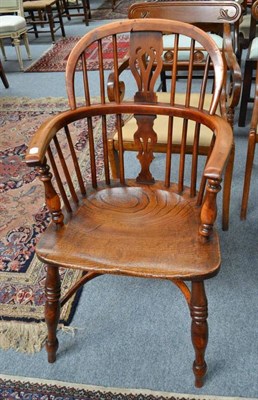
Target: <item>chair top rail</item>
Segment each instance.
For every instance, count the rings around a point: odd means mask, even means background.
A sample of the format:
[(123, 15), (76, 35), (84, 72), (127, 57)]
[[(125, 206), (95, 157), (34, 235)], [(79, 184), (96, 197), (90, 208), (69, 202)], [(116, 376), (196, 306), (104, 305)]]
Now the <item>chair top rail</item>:
[(192, 1), (187, 0), (183, 1), (171, 1), (147, 2), (132, 4), (128, 11), (128, 18), (132, 19), (135, 18), (163, 18), (177, 20), (183, 20), (189, 23), (234, 23), (238, 21), (242, 14), (241, 6), (235, 1)]

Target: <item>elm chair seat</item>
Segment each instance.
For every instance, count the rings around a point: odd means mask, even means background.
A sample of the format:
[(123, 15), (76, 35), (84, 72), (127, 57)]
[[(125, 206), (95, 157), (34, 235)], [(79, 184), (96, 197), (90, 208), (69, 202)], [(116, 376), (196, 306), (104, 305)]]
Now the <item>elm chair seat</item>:
[[(62, 250), (66, 247), (66, 266), (70, 267), (74, 265), (88, 271), (96, 271), (96, 267), (99, 273), (110, 273), (119, 270), (121, 274), (142, 276), (149, 278), (154, 276), (158, 278), (188, 278), (190, 274), (197, 279), (203, 276), (210, 277), (217, 273), (221, 261), (218, 235), (215, 231), (212, 241), (203, 246), (197, 234), (199, 219), (199, 210), (195, 206), (195, 200), (190, 197), (189, 190), (185, 189), (184, 195), (180, 196), (171, 189), (167, 189), (159, 182), (153, 185), (135, 185), (134, 181), (127, 180), (127, 187), (117, 187), (98, 190), (84, 200), (82, 205), (70, 223), (69, 228), (58, 240), (54, 225), (49, 229), (46, 235), (43, 234), (37, 249), (37, 254), (46, 261), (52, 243), (55, 243), (49, 259), (52, 264), (63, 265), (64, 255)], [(87, 221), (86, 225), (79, 230), (77, 228), (79, 221)], [(146, 239), (146, 227), (151, 241), (151, 247)], [(183, 245), (185, 249), (184, 253), (177, 252)], [(180, 238), (176, 242), (174, 238), (180, 231)], [(102, 251), (112, 247), (112, 251), (104, 252)], [(164, 206), (164, 211), (157, 212), (157, 207), (161, 210)]]

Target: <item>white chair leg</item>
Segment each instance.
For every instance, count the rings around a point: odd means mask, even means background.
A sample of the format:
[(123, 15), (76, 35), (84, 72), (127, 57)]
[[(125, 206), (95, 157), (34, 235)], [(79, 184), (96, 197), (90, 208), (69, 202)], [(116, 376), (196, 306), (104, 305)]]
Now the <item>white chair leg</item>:
[(21, 70), (24, 70), (23, 63), (20, 50), (20, 39), (18, 38), (14, 38), (13, 41), (14, 47), (15, 45), (16, 52), (20, 67)]
[(32, 59), (30, 51), (29, 43), (28, 38), (28, 34), (26, 33), (24, 33), (23, 38), (25, 47), (27, 52), (28, 58), (30, 60)]

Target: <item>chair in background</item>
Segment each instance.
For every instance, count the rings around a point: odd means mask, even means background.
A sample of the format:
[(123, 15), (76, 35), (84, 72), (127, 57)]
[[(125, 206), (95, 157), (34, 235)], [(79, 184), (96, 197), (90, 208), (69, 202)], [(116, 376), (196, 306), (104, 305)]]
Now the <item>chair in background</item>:
[[(62, 17), (62, 12), (60, 2), (60, 0), (29, 0), (23, 2), (24, 12), (25, 12), (27, 23), (32, 27), (28, 30), (34, 32), (36, 38), (38, 38), (39, 33), (51, 33), (52, 42), (55, 43), (55, 32), (61, 28), (62, 36), (65, 37), (65, 32)], [(46, 24), (49, 25), (49, 29), (37, 29), (38, 26), (44, 27)]]
[[(71, 17), (78, 17), (83, 16), (85, 24), (88, 26), (89, 22), (89, 18), (91, 18), (90, 5), (89, 0), (76, 0), (72, 2), (68, 0), (62, 0), (63, 4), (63, 9), (65, 14), (69, 21), (70, 19), (71, 21)], [(74, 13), (70, 12), (74, 10), (78, 12)]]
[[(228, 75), (223, 94), (217, 112), (221, 114), (233, 125), (234, 119), (234, 111), (239, 101), (241, 86), (241, 71), (234, 52), (234, 45), (232, 39), (232, 28), (241, 16), (241, 7), (236, 1), (196, 1), (167, 1), (136, 3), (129, 8), (128, 15), (129, 19), (138, 18), (165, 18), (187, 22), (195, 25), (208, 32), (213, 32), (210, 36), (214, 39), (221, 50), (228, 70)], [(229, 225), (229, 214), (231, 185), (235, 150), (233, 145), (225, 177), (223, 196), (223, 209), (222, 224), (223, 230), (227, 230)], [(171, 70), (174, 57), (173, 55), (174, 39), (169, 35), (163, 35), (164, 58), (163, 69), (161, 72), (162, 88), (163, 92), (167, 90), (166, 80), (171, 78)], [(109, 148), (111, 163), (112, 173), (115, 178), (119, 175), (118, 138), (117, 133), (113, 139), (109, 141)], [(190, 42), (188, 38), (182, 37), (180, 45), (181, 50), (179, 53), (182, 71), (188, 69), (189, 47)], [(194, 69), (203, 71), (206, 59), (204, 50), (196, 46)], [(163, 127), (161, 122), (157, 131), (158, 135), (158, 139), (154, 150), (161, 153), (166, 151), (166, 138), (163, 133)], [(134, 143), (133, 136), (128, 134), (127, 139), (123, 147), (123, 151), (137, 151), (137, 147)], [(202, 140), (199, 144), (200, 148), (200, 153), (207, 155), (209, 148), (206, 144), (205, 138), (202, 136)], [(190, 98), (198, 98), (198, 94), (193, 91)], [(177, 146), (172, 147), (173, 152), (178, 152)], [(183, 71), (180, 78), (186, 77), (185, 71)], [(209, 101), (206, 105), (209, 107)]]
[[(248, 91), (250, 90), (249, 87), (252, 75), (251, 71), (256, 70), (255, 85), (253, 109), (252, 114), (249, 132), (248, 146), (247, 153), (246, 165), (244, 183), (242, 199), (241, 212), (241, 219), (246, 219), (248, 202), (249, 197), (251, 177), (254, 157), (256, 144), (258, 141), (257, 127), (258, 123), (258, 37), (253, 39), (253, 40), (249, 48), (248, 55), (246, 61), (244, 77), (243, 88)], [(258, 21), (258, 0), (252, 6), (253, 17)], [(244, 107), (243, 97), (245, 96), (243, 92), (242, 97), (241, 106)]]
[(1, 58), (0, 60), (0, 77), (6, 89), (7, 88), (9, 87), (9, 85), (4, 69), (2, 65)]
[[(128, 18), (132, 19), (137, 18), (161, 18), (172, 19), (190, 23), (209, 33), (223, 54), (229, 73), (228, 81), (229, 85), (227, 94), (227, 119), (233, 126), (234, 120), (234, 111), (239, 102), (241, 86), (241, 71), (235, 55), (235, 42), (234, 25), (240, 20), (242, 12), (241, 7), (236, 1), (220, 1), (216, 0), (200, 1), (191, 1), (148, 0), (148, 1), (131, 5), (128, 11)], [(166, 75), (166, 70), (170, 71), (173, 58), (173, 50), (170, 45), (171, 39), (168, 35), (164, 35), (163, 45), (165, 53), (164, 56), (166, 63), (164, 63), (164, 68), (162, 72), (162, 90), (166, 92), (166, 79), (170, 79), (171, 75)], [(187, 39), (182, 38), (180, 45), (182, 49), (180, 56), (182, 61), (187, 61), (189, 45)], [(195, 69), (203, 69), (204, 54), (198, 48), (195, 55)]]
[(243, 9), (243, 15), (240, 22), (239, 27), (239, 38), (240, 56), (241, 56), (243, 49), (247, 49), (249, 46), (251, 41), (254, 37), (258, 35), (258, 25), (257, 25), (255, 20), (252, 16), (251, 7), (255, 0), (246, 1), (246, 0), (241, 4), (241, 5)]
[[(219, 191), (224, 168), (231, 151), (233, 139), (232, 128), (225, 118), (215, 115), (225, 79), (225, 70), (222, 55), (210, 37), (198, 28), (182, 22), (159, 19), (119, 21), (90, 30), (76, 45), (69, 55), (66, 71), (66, 82), (70, 109), (47, 120), (35, 134), (29, 145), (26, 157), (27, 165), (37, 169), (45, 189), (46, 203), (52, 215), (52, 222), (42, 235), (36, 249), (39, 259), (47, 264), (45, 317), (48, 328), (47, 352), (49, 362), (55, 362), (58, 343), (56, 334), (61, 306), (84, 284), (94, 278), (104, 274), (110, 274), (169, 280), (181, 290), (189, 307), (192, 320), (191, 332), (195, 356), (193, 367), (196, 386), (201, 388), (206, 371), (205, 352), (208, 338), (207, 305), (204, 281), (218, 274), (220, 266), (219, 238), (214, 225), (216, 217), (216, 196)], [(160, 99), (155, 89), (163, 64), (163, 33), (173, 34), (175, 38), (174, 57), (178, 58), (178, 44), (182, 35), (189, 37), (191, 44), (187, 84), (180, 92), (184, 100), (177, 104), (177, 77), (180, 72), (180, 63), (173, 63), (171, 89), (168, 97)], [(197, 41), (207, 54), (197, 107), (192, 106), (191, 96), (192, 72)], [(151, 170), (157, 138), (155, 122), (163, 117), (163, 130), (167, 137), (161, 175), (157, 177), (157, 169)], [(59, 266), (81, 270), (85, 273), (76, 285), (60, 300)], [(115, 129), (118, 133), (120, 170), (119, 179), (111, 180), (108, 149), (108, 139)], [(128, 67), (124, 72), (127, 79), (126, 91), (122, 97), (118, 59), (118, 44), (124, 34), (129, 36)], [(124, 140), (125, 128), (130, 125), (134, 129), (133, 134), (138, 153), (128, 164), (124, 159)], [(105, 38), (111, 36), (113, 45), (113, 86), (107, 89), (108, 77), (104, 70), (107, 55), (105, 51)], [(98, 48), (99, 73), (92, 80), (87, 67), (87, 50), (92, 49), (92, 44)], [(211, 145), (207, 162), (200, 166), (198, 147), (203, 133)], [(73, 129), (80, 126), (88, 141), (83, 151), (77, 147)], [(172, 153), (174, 135), (178, 135), (181, 126), (180, 157), (175, 157)], [(84, 87), (85, 101), (78, 106), (76, 90)], [(213, 91), (208, 88), (208, 72), (212, 68), (214, 75)], [(209, 110), (204, 110), (205, 93), (211, 93)], [(188, 142), (188, 135), (194, 132), (194, 137)], [(134, 164), (138, 170), (136, 174), (131, 171)], [(189, 145), (191, 150), (188, 158)]]
[(250, 37), (249, 45), (245, 62), (243, 82), (243, 88), (241, 97), (239, 117), (238, 124), (241, 127), (245, 126), (248, 103), (253, 102), (254, 100), (251, 93), (251, 89), (253, 77), (254, 72), (257, 67), (258, 55), (258, 37), (256, 34), (256, 28), (258, 25), (258, 3), (256, 0), (252, 6), (251, 12), (252, 17), (250, 27), (250, 32), (249, 39)]
[(20, 67), (21, 70), (23, 70), (23, 63), (20, 48), (20, 42), (22, 38), (27, 52), (28, 59), (31, 59), (28, 37), (27, 32), (27, 27), (23, 12), (22, 0), (1, 0), (0, 5), (0, 45), (4, 59), (7, 60), (7, 59), (4, 47), (3, 39), (11, 39), (12, 43), (15, 47), (16, 52)]

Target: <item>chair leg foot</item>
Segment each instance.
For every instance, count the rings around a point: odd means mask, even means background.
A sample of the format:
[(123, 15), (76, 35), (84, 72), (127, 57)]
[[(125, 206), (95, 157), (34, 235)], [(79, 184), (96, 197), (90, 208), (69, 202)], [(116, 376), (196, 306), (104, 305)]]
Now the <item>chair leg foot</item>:
[(56, 359), (56, 354), (58, 347), (58, 341), (56, 335), (60, 314), (60, 279), (59, 272), (59, 268), (48, 264), (47, 269), (47, 274), (45, 288), (46, 297), (45, 312), (45, 320), (47, 325), (48, 331), (48, 336), (46, 344), (46, 348), (48, 355), (48, 362), (53, 363)]
[(195, 385), (198, 389), (203, 386), (203, 380), (207, 370), (207, 366), (205, 360), (205, 351), (207, 346), (208, 340), (208, 326), (207, 321), (208, 311), (207, 302), (203, 280), (199, 282), (192, 282), (192, 291), (191, 295), (190, 308), (192, 320), (191, 335), (192, 333), (192, 341), (195, 352), (195, 359), (193, 365), (193, 370), (195, 377)]

